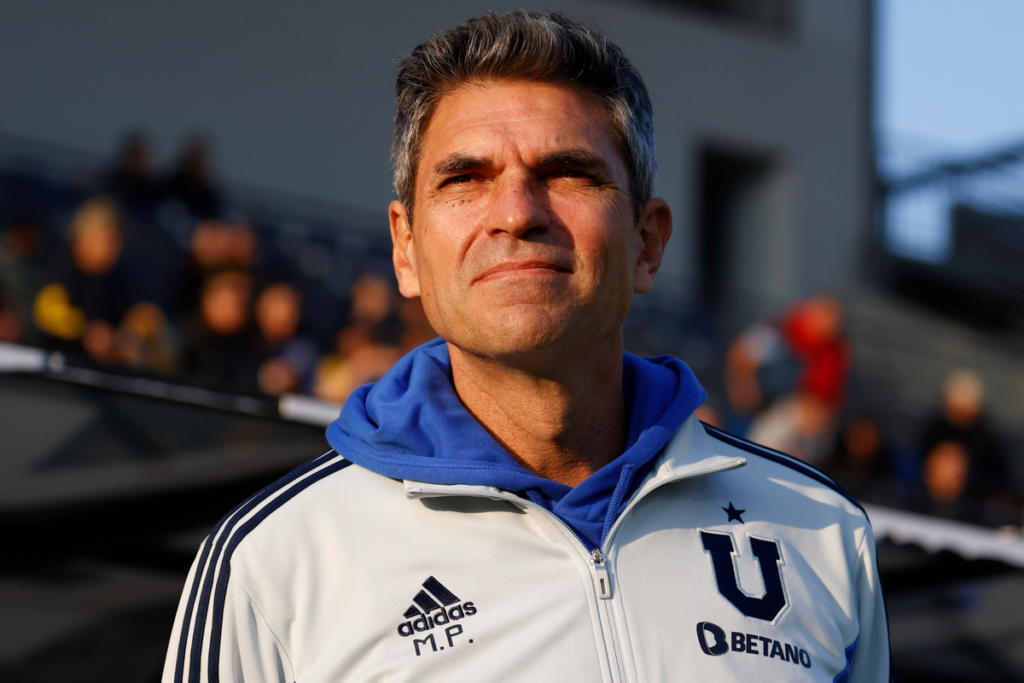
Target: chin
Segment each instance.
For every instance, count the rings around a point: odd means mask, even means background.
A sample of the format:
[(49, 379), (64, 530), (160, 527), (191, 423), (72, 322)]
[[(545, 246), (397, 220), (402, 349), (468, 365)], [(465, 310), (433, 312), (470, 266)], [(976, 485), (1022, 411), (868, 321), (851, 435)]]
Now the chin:
[(570, 359), (581, 348), (593, 343), (620, 328), (622, 320), (615, 316), (609, 316), (606, 310), (593, 303), (581, 306), (574, 302), (520, 303), (476, 310), (470, 317), (461, 311), (456, 324), (445, 325), (439, 334), (464, 352), (484, 358), (527, 358), (563, 354)]
[(563, 347), (573, 334), (575, 316), (568, 312), (555, 312), (530, 306), (514, 308), (521, 310), (506, 311), (489, 325), (476, 328), (489, 331), (476, 337), (479, 344), (474, 344), (482, 355), (490, 357), (511, 357), (555, 351)]

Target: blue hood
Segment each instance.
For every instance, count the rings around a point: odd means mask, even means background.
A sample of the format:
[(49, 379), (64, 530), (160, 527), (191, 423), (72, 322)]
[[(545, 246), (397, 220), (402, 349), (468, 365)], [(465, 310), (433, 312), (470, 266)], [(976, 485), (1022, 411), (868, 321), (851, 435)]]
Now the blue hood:
[(573, 528), (591, 548), (600, 545), (636, 487), (650, 469), (657, 454), (707, 396), (686, 364), (671, 356), (641, 358), (625, 352), (623, 367), (623, 388), (630, 419), (625, 452), (574, 488), (536, 475), (521, 467), (464, 407), (454, 389), (447, 343), (438, 338), (405, 355), (379, 382), (361, 387), (351, 394), (338, 418), (327, 430), (327, 440), (337, 452), (362, 467), (391, 478), (450, 485), (455, 484), (491, 486), (518, 493), (554, 513)]

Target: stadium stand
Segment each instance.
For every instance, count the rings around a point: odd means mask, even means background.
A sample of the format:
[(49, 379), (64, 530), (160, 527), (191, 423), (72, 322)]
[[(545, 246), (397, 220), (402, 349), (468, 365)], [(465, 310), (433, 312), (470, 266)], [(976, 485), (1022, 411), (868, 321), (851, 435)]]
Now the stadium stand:
[[(147, 154), (129, 139), (117, 162), (0, 138), (0, 418), (5, 444), (0, 481), (0, 525), (10, 548), (0, 563), (0, 596), (11, 596), (2, 624), (35, 623), (0, 651), (0, 677), (12, 680), (99, 680), (115, 665), (127, 680), (150, 680), (159, 666), (180, 584), (197, 545), (215, 521), (237, 501), (326, 448), (323, 433), (350, 389), (379, 375), (404, 351), (434, 336), (418, 307), (402, 304), (394, 290), (385, 218), (266, 191), (221, 187), (208, 176), (206, 191), (165, 191), (156, 172), (143, 182), (136, 176)], [(641, 297), (626, 323), (626, 347), (640, 354), (672, 353), (686, 359), (713, 395), (701, 418), (741, 434), (754, 424), (830, 472), (866, 502), (875, 525), (897, 656), (907, 681), (945, 656), (979, 680), (1004, 680), (1014, 666), (1006, 663), (1024, 625), (997, 613), (1021, 588), (1020, 500), (1012, 486), (992, 499), (997, 516), (979, 519), (1000, 531), (957, 522), (978, 507), (929, 498), (929, 475), (939, 497), (973, 492), (961, 466), (973, 455), (946, 455), (925, 474), (925, 451), (914, 446), (925, 421), (903, 417), (893, 399), (859, 376), (840, 305), (826, 296), (782, 304), (778, 318), (728, 317), (705, 306), (687, 306), (663, 297)], [(127, 301), (83, 304), (74, 297), (118, 267), (123, 280), (111, 289)], [(86, 342), (90, 306), (118, 310), (108, 332)], [(937, 443), (984, 432), (955, 416)], [(74, 252), (74, 237), (108, 245), (82, 257)], [(76, 261), (78, 279), (54, 275), (53, 264)], [(931, 626), (937, 616), (965, 627), (954, 635)], [(944, 397), (935, 397), (935, 424), (949, 417)], [(979, 597), (973, 602), (958, 599), (972, 589)]]

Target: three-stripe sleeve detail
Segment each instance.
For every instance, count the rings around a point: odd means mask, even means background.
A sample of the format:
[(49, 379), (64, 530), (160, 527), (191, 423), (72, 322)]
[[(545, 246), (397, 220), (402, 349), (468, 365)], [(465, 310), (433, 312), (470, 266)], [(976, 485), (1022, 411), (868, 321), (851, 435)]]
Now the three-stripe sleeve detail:
[[(181, 624), (173, 679), (173, 683), (197, 683), (201, 682), (202, 654), (208, 623), (210, 624), (210, 656), (208, 660), (208, 681), (218, 681), (220, 633), (231, 555), (241, 540), (272, 512), (312, 484), (352, 463), (330, 450), (299, 467), (258, 492), (237, 506), (217, 524), (203, 544), (194, 574)], [(211, 616), (211, 597), (214, 604)]]

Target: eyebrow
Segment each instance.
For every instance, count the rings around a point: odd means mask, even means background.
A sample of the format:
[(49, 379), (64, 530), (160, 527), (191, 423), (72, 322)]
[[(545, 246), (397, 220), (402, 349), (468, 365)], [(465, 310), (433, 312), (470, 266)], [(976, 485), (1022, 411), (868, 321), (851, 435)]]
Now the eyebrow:
[(474, 169), (491, 167), (493, 163), (491, 159), (456, 152), (451, 154), (447, 157), (436, 164), (434, 168), (434, 174), (444, 176), (458, 174)]
[(593, 172), (599, 175), (612, 175), (612, 168), (604, 158), (585, 149), (579, 148), (572, 148), (552, 153), (541, 158), (540, 164), (547, 166), (570, 166), (581, 170)]
[[(582, 148), (571, 148), (554, 152), (544, 156), (539, 161), (540, 166), (569, 166), (602, 175), (612, 175), (611, 166), (600, 156)], [(469, 154), (454, 152), (436, 164), (433, 169), (435, 174), (441, 176), (457, 175), (475, 169), (489, 168), (493, 166), (493, 160), (487, 157), (476, 156)]]

